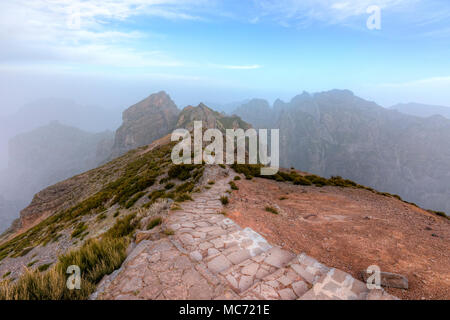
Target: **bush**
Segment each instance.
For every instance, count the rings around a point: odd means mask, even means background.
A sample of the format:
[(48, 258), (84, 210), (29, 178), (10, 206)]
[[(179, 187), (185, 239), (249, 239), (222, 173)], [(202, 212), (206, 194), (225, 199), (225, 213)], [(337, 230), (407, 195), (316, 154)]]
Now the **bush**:
[(110, 228), (105, 234), (106, 237), (118, 239), (116, 238), (122, 238), (131, 235), (135, 229), (137, 225), (137, 221), (135, 221), (136, 213), (132, 213), (118, 220), (113, 227)]
[(176, 178), (180, 180), (186, 180), (190, 178), (191, 176), (191, 171), (195, 169), (197, 165), (192, 165), (182, 164), (178, 165), (174, 165), (168, 169), (168, 177), (171, 178)]
[(193, 200), (190, 195), (186, 193), (183, 193), (179, 195), (175, 198), (176, 203), (177, 202), (181, 202)]
[(241, 177), (239, 176), (235, 176), (234, 179), (236, 181), (241, 180)]
[(278, 214), (278, 210), (273, 207), (269, 206), (266, 206), (265, 209), (265, 211), (275, 214)]
[(209, 181), (208, 182), (209, 185), (214, 185), (215, 183), (215, 182), (211, 180)]
[(299, 185), (308, 186), (312, 185), (311, 181), (310, 181), (307, 179), (303, 177), (300, 176), (296, 178), (293, 183), (295, 184), (293, 185)]
[(232, 181), (229, 182), (229, 183), (232, 190), (239, 190), (239, 187)]
[(162, 224), (162, 218), (160, 217), (156, 217), (154, 218), (149, 222), (147, 226), (147, 230), (150, 230), (157, 226)]
[(222, 196), (221, 195), (220, 200), (223, 205), (227, 205), (229, 202), (229, 200), (227, 196)]
[(72, 238), (76, 238), (81, 237), (82, 234), (88, 229), (87, 224), (86, 226), (84, 222), (82, 222), (78, 224), (74, 230), (71, 235)]
[(47, 270), (48, 270), (48, 269), (51, 265), (51, 263), (47, 263), (49, 264), (44, 264), (37, 267), (39, 268), (37, 268), (39, 272), (43, 272)]
[(167, 190), (168, 190), (172, 189), (175, 185), (176, 184), (170, 182), (166, 184), (164, 188)]

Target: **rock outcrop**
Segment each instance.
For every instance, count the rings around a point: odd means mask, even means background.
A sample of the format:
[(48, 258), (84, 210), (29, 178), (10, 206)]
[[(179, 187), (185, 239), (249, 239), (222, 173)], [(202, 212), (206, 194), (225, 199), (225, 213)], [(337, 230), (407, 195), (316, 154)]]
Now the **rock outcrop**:
[(116, 132), (111, 158), (119, 156), (130, 150), (150, 143), (170, 133), (174, 128), (178, 118), (179, 110), (166, 92), (162, 91), (151, 95), (147, 98), (129, 108), (123, 112), (123, 122), (121, 126)]
[(248, 123), (244, 122), (240, 117), (234, 115), (230, 116), (217, 112), (211, 109), (202, 103), (200, 103), (197, 107), (189, 106), (185, 107), (180, 114), (175, 128), (185, 128), (189, 130), (193, 129), (194, 121), (202, 121), (203, 125), (203, 128), (215, 128), (223, 131), (226, 129), (234, 129), (241, 128), (245, 130), (251, 127)]

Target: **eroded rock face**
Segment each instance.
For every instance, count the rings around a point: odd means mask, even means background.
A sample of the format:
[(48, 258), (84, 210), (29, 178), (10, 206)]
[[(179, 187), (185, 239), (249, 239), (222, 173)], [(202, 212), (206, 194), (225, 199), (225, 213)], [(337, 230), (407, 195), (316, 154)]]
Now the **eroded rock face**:
[(150, 143), (170, 133), (174, 128), (178, 118), (179, 110), (168, 94), (163, 91), (152, 95), (129, 108), (123, 112), (123, 124), (116, 132), (115, 140), (111, 158), (119, 156), (130, 150)]

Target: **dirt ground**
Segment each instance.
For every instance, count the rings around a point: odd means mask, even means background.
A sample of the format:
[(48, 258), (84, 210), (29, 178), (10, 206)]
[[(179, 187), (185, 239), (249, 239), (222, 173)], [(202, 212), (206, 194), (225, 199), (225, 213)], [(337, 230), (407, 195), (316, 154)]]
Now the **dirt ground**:
[[(359, 278), (359, 271), (364, 270), (371, 265), (378, 265), (382, 271), (397, 273), (407, 276), (409, 283), (409, 290), (387, 289), (388, 292), (402, 299), (450, 299), (450, 221), (436, 216), (399, 200), (375, 194), (369, 191), (351, 188), (300, 186), (258, 178), (243, 180), (236, 181), (240, 191), (233, 191), (227, 211), (228, 216), (244, 227), (250, 227), (265, 236), (267, 240), (296, 253), (304, 252), (330, 267), (339, 268)], [(276, 214), (265, 211), (266, 206), (275, 207), (280, 213)]]

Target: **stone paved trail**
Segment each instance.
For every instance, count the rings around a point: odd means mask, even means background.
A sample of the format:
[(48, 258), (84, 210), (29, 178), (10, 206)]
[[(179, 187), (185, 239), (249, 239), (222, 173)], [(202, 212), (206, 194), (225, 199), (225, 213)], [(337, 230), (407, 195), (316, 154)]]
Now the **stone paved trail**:
[(193, 201), (181, 203), (181, 210), (171, 211), (166, 225), (175, 231), (173, 236), (154, 241), (144, 240), (135, 247), (120, 269), (104, 279), (99, 286), (97, 291), (91, 298), (96, 299), (198, 299), (202, 300), (217, 299), (284, 299), (288, 300), (333, 299), (396, 299), (383, 291), (369, 291), (364, 283), (339, 270), (325, 266), (314, 259), (304, 254), (297, 255), (278, 247), (270, 245), (262, 236), (249, 228), (244, 229), (222, 214), (223, 207), (219, 199), (230, 188), (228, 183), (234, 176), (234, 172), (226, 177), (218, 177), (211, 189), (193, 196)]

